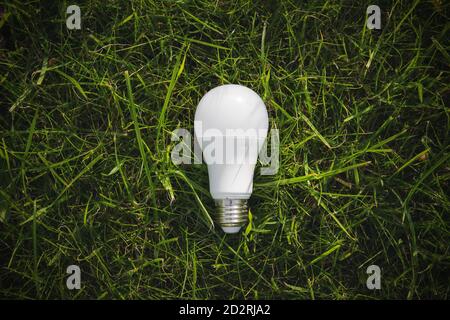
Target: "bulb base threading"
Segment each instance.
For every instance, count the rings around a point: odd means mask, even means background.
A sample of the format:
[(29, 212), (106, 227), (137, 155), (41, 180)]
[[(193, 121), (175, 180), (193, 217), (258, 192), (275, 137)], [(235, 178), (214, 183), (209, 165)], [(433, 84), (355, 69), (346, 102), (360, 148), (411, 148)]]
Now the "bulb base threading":
[(246, 199), (221, 199), (219, 200), (215, 200), (216, 204), (216, 211), (215, 218), (216, 222), (223, 228), (239, 228), (247, 224), (248, 218), (248, 208)]

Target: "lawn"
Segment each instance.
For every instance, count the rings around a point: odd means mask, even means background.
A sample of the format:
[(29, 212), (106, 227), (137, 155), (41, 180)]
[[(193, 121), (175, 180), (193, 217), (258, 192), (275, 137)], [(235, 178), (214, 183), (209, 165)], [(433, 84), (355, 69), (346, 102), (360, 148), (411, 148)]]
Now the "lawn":
[[(120, 1), (38, 1), (0, 0), (0, 297), (18, 299), (448, 299), (450, 294), (449, 142), (450, 52), (450, 4), (445, 1), (171, 1), (140, 0)], [(193, 133), (194, 112), (201, 97), (215, 86), (231, 83), (249, 86), (262, 97), (269, 111), (269, 128), (280, 130), (279, 169), (276, 175), (260, 175), (260, 164), (255, 173), (249, 224), (237, 235), (226, 235), (209, 221), (216, 209), (209, 192), (206, 164), (173, 165), (170, 154), (178, 142), (171, 140), (173, 130), (183, 127)], [(366, 28), (366, 8), (373, 3), (381, 8), (381, 30)], [(68, 30), (66, 8), (73, 3), (81, 8), (81, 30)], [(81, 290), (68, 290), (66, 268), (72, 264), (81, 267)], [(379, 265), (381, 290), (368, 290), (366, 268), (372, 265)]]

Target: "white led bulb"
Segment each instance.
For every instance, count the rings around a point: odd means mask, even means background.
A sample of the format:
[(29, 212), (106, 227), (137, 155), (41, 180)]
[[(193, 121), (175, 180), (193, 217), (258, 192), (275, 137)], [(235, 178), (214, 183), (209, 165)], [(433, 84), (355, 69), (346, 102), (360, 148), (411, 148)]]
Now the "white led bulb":
[(247, 201), (250, 197), (253, 187), (253, 177), (258, 154), (266, 138), (268, 130), (268, 116), (266, 106), (260, 97), (252, 90), (244, 86), (231, 84), (217, 87), (204, 94), (196, 109), (194, 128), (196, 138), (203, 152), (203, 157), (208, 167), (210, 192), (217, 205), (217, 211), (215, 215), (215, 220), (222, 228), (225, 233), (237, 233), (246, 224), (248, 215)]

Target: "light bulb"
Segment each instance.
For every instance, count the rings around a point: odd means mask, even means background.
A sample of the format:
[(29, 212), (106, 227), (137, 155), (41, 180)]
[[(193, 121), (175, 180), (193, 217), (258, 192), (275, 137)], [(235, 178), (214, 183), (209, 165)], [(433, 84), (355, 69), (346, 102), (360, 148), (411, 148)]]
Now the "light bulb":
[(216, 204), (215, 220), (221, 227), (225, 233), (237, 233), (247, 223), (248, 213), (247, 201), (250, 197), (253, 189), (253, 178), (257, 158), (268, 132), (268, 116), (266, 107), (262, 99), (252, 90), (244, 86), (230, 84), (216, 87), (205, 94), (198, 104), (195, 116), (194, 129), (196, 138), (201, 149), (208, 169), (210, 193)]

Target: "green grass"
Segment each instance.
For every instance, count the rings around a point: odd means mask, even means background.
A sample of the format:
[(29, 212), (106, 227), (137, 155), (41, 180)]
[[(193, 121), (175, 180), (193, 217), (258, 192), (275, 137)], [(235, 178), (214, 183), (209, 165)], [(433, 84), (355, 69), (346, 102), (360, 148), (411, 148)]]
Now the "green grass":
[[(162, 1), (146, 0), (120, 1), (8, 1), (1, 1), (0, 36), (0, 296), (12, 298), (189, 299), (237, 298), (324, 299), (450, 298), (449, 149), (450, 43), (449, 4), (444, 1), (376, 1), (382, 11), (382, 31), (365, 28), (367, 2), (349, 1)], [(193, 130), (194, 111), (199, 100), (209, 89), (228, 82), (249, 86), (262, 96), (268, 108), (271, 128), (280, 129), (280, 169), (276, 176), (261, 176), (257, 170), (251, 206), (251, 222), (240, 235), (224, 235), (219, 228), (210, 229), (210, 217), (215, 207), (208, 190), (206, 165), (174, 165), (171, 161), (171, 132), (178, 127)], [(82, 30), (66, 30), (66, 7), (76, 2), (82, 9)], [(66, 268), (73, 263), (81, 267), (82, 289), (71, 291), (66, 288)], [(381, 267), (381, 290), (373, 291), (366, 289), (366, 268), (374, 263)]]

